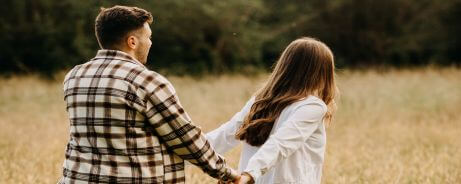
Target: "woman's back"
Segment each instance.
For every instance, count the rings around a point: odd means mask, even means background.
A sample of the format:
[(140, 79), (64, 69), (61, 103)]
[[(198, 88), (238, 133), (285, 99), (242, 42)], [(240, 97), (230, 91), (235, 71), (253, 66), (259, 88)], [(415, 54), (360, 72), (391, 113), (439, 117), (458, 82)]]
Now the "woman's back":
[[(320, 183), (325, 148), (326, 138), (325, 128), (323, 122), (323, 117), (327, 110), (325, 103), (320, 99), (314, 96), (309, 97), (289, 105), (285, 107), (280, 115), (275, 122), (269, 137), (265, 143), (261, 146), (254, 146), (244, 143), (239, 165), (239, 170), (249, 172), (252, 176), (256, 178), (256, 183)], [(227, 151), (239, 142), (235, 137), (235, 133), (244, 120), (254, 102), (254, 97), (247, 102), (243, 109), (238, 113), (228, 122), (206, 136), (218, 152), (222, 153)]]

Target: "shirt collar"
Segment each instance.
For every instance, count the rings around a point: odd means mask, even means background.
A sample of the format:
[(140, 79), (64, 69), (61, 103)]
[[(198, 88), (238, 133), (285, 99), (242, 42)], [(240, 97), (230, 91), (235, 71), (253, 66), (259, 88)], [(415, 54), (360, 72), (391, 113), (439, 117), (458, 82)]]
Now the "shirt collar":
[(120, 60), (130, 62), (136, 64), (140, 64), (138, 65), (144, 66), (143, 64), (128, 54), (122, 51), (118, 50), (100, 49), (102, 50), (98, 50), (95, 58), (93, 59), (103, 59), (116, 60)]

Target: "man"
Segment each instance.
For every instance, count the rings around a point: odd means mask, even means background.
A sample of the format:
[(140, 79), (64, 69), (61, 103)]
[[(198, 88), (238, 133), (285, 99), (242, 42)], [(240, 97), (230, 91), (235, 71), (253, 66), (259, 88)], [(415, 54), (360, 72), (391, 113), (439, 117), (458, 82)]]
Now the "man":
[(167, 79), (145, 67), (149, 50), (152, 43), (150, 39), (152, 33), (149, 26), (152, 22), (152, 15), (145, 10), (135, 7), (115, 6), (107, 9), (102, 9), (95, 21), (95, 30), (97, 39), (102, 50), (98, 51), (96, 57), (85, 63), (74, 67), (66, 76), (64, 80), (64, 92), (70, 124), (70, 137), (65, 154), (66, 158), (63, 165), (63, 176), (58, 183), (185, 183), (184, 160), (196, 165), (209, 175), (224, 182), (238, 182), (240, 175), (226, 164), (225, 160), (212, 149), (199, 128), (193, 124), (181, 105), (171, 84)]

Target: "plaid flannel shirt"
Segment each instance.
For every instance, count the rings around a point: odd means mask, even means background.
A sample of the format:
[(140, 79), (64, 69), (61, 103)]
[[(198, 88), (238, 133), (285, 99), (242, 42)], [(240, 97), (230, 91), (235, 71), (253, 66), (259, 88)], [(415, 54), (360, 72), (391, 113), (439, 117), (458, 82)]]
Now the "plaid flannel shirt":
[(124, 52), (112, 50), (99, 50), (95, 58), (84, 64), (74, 67), (66, 76), (64, 80), (64, 97), (70, 122), (70, 138), (66, 148), (65, 159), (63, 166), (63, 175), (58, 183), (185, 183), (184, 160), (196, 165), (212, 177), (225, 181), (233, 180), (237, 176), (237, 172), (227, 166), (225, 160), (214, 151), (204, 136), (199, 127), (195, 126), (180, 104), (174, 89), (170, 82), (162, 76), (150, 70)]

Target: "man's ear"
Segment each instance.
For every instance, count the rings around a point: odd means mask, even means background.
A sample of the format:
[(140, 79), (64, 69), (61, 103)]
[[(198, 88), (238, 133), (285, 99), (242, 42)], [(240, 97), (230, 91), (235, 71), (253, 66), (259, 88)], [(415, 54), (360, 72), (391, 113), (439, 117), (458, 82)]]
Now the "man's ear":
[(138, 41), (136, 37), (134, 36), (128, 36), (126, 39), (126, 43), (128, 47), (132, 49), (136, 49), (137, 45), (138, 45)]

